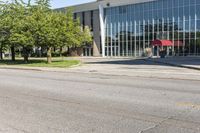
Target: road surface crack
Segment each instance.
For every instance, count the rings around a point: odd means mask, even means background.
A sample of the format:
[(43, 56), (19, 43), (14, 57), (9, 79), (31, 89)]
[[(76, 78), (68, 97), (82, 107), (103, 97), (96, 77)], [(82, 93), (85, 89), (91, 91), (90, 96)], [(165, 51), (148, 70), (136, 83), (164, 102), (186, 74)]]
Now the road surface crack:
[(158, 126), (163, 125), (161, 124), (168, 120), (173, 118), (172, 115), (171, 117), (167, 117), (167, 118), (161, 121), (155, 125), (147, 128), (139, 132), (140, 133), (144, 133), (155, 128), (160, 127)]

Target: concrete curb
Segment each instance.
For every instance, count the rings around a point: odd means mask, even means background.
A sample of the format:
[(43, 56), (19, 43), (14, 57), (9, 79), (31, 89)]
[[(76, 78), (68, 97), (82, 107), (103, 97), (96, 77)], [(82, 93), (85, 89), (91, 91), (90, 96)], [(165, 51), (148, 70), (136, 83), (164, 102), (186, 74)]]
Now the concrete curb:
[(190, 66), (186, 66), (184, 65), (171, 63), (163, 61), (159, 61), (154, 59), (143, 59), (146, 60), (151, 61), (157, 63), (165, 64), (171, 66), (179, 67), (184, 68), (196, 70), (200, 70), (200, 68)]

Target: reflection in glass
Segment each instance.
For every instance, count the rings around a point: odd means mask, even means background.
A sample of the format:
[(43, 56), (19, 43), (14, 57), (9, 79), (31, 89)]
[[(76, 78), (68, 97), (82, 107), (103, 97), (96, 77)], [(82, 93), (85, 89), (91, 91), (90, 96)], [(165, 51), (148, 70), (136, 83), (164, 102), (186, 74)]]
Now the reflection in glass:
[(174, 44), (172, 48), (174, 55), (200, 55), (200, 0), (154, 0), (156, 1), (129, 5), (124, 6), (114, 7), (105, 8), (106, 42), (105, 46), (106, 56), (143, 56), (145, 49), (151, 47), (151, 42), (156, 39), (165, 40), (171, 40)]

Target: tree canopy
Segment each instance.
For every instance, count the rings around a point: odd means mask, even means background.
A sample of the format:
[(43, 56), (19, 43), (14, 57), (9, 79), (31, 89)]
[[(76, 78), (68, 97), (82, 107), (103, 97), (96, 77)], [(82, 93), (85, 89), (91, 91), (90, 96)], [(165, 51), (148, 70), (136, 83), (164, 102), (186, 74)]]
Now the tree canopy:
[[(88, 42), (92, 41), (89, 27), (82, 28), (78, 19), (74, 21), (73, 16), (72, 9), (67, 9), (64, 11), (56, 11), (50, 9), (50, 0), (36, 0), (34, 3), (29, 0), (27, 3), (22, 0), (15, 0), (11, 2), (0, 2), (0, 51), (2, 54), (2, 50), (9, 47), (13, 50), (17, 47), (23, 48), (23, 55), (26, 62), (28, 61), (29, 53), (30, 49), (34, 47), (42, 47), (46, 48), (47, 52), (47, 59), (48, 63), (51, 63), (51, 51), (53, 47), (79, 47), (83, 45)], [(14, 51), (11, 53), (14, 54)]]

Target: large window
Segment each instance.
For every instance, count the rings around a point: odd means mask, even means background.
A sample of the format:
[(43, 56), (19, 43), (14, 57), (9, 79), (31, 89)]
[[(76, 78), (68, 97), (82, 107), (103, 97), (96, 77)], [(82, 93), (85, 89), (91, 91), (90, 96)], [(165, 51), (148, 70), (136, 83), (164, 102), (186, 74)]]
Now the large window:
[(200, 54), (200, 0), (156, 0), (156, 1), (116, 7), (110, 7), (105, 9), (106, 41), (105, 49), (106, 51), (106, 56), (141, 56), (144, 54), (145, 48), (151, 47), (151, 41), (158, 39), (165, 39), (170, 40), (174, 43), (173, 50), (179, 55), (183, 55), (188, 54), (195, 55)]
[(91, 24), (91, 31), (93, 31), (94, 26), (94, 22), (93, 15), (94, 17), (93, 13), (94, 15), (93, 11), (90, 12)]
[(85, 23), (85, 12), (82, 12), (82, 25), (84, 29)]

